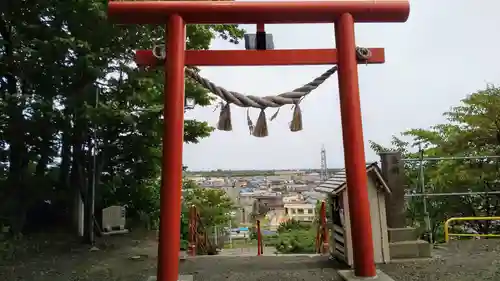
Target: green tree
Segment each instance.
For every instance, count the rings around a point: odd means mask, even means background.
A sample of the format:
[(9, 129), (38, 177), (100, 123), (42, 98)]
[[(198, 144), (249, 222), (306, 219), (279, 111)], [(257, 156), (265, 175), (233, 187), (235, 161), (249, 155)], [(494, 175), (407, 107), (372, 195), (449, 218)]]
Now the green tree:
[[(66, 1), (47, 0), (34, 2), (25, 0), (15, 1), (7, 0), (7, 9), (0, 9), (0, 150), (0, 224), (8, 224), (14, 232), (19, 232), (29, 223), (43, 224), (42, 220), (30, 218), (30, 210), (48, 200), (58, 213), (70, 214), (75, 195), (85, 197), (95, 175), (98, 207), (114, 204), (127, 204), (129, 215), (134, 216), (142, 211), (151, 209), (151, 200), (156, 201), (161, 153), (163, 86), (163, 74), (161, 70), (140, 71), (133, 65), (134, 49), (147, 49), (163, 40), (165, 30), (160, 26), (122, 26), (110, 24), (106, 18), (106, 0)], [(243, 31), (234, 25), (188, 25), (187, 30), (187, 49), (207, 49), (214, 38), (221, 37), (235, 43), (242, 37)], [(184, 141), (195, 143), (201, 138), (208, 136), (213, 129), (205, 122), (186, 120)], [(198, 105), (205, 106), (212, 102), (206, 91), (190, 80), (186, 80), (186, 95), (194, 98)], [(98, 152), (96, 169), (92, 165), (92, 151), (95, 146)], [(99, 100), (96, 104), (97, 88), (99, 88)], [(40, 216), (42, 212), (31, 212)]]
[(198, 231), (207, 233), (210, 238), (216, 229), (213, 227), (216, 227), (219, 232), (222, 228), (229, 226), (229, 221), (234, 219), (233, 218), (232, 214), (235, 209), (234, 205), (230, 198), (226, 195), (225, 191), (217, 189), (202, 188), (192, 181), (185, 179), (183, 183), (183, 197), (181, 213), (181, 248), (187, 248), (189, 237), (189, 215), (191, 206), (195, 206), (198, 213), (201, 224), (198, 225)]
[[(411, 138), (411, 142), (406, 142), (398, 138), (393, 138), (392, 149), (401, 151), (405, 158), (418, 158), (420, 154), (410, 152), (418, 144), (423, 147), (424, 157), (469, 156), (495, 156), (500, 155), (500, 88), (488, 84), (486, 89), (475, 92), (461, 100), (461, 104), (444, 113), (447, 122), (433, 126), (429, 129), (414, 129), (401, 133), (404, 138)], [(425, 184), (425, 190), (430, 193), (457, 192), (477, 192), (498, 191), (499, 164), (497, 159), (472, 159), (468, 160), (423, 161)], [(496, 195), (486, 195), (433, 197), (429, 198), (429, 213), (433, 235), (439, 235), (442, 230), (442, 222), (449, 217), (478, 216), (492, 216), (500, 214), (497, 207), (500, 198)], [(418, 162), (406, 163), (407, 187), (409, 193), (420, 193), (417, 183), (417, 176), (419, 171)], [(422, 207), (422, 198), (409, 201), (409, 214), (411, 218), (410, 222), (417, 225), (422, 225), (423, 212)], [(462, 224), (481, 233), (490, 233), (494, 228), (490, 222), (469, 222)], [(378, 152), (387, 149), (372, 142), (371, 147)]]
[(200, 216), (200, 218), (204, 226), (208, 227), (217, 226), (227, 226), (230, 220), (232, 220), (232, 212), (236, 210), (234, 204), (226, 194), (224, 190), (208, 188), (201, 188), (191, 181), (187, 181), (184, 185), (183, 203), (186, 207), (195, 206)]

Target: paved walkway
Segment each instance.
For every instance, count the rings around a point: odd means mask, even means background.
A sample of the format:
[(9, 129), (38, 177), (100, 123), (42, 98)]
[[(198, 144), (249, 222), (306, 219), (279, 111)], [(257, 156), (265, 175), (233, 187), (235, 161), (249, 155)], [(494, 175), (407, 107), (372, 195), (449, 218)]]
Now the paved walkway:
[[(257, 256), (257, 248), (255, 247), (250, 247), (248, 248), (242, 248), (224, 249), (220, 251), (218, 256), (228, 256), (232, 257), (236, 256), (241, 257), (250, 257)], [(308, 256), (306, 257), (313, 256), (317, 256), (317, 254), (279, 254), (276, 252), (276, 248), (272, 247), (264, 247), (264, 250), (262, 256)]]
[(219, 281), (226, 280), (249, 281), (337, 281), (342, 280), (336, 271), (336, 263), (324, 257), (315, 256), (311, 257), (307, 256), (242, 256), (238, 257), (224, 256), (211, 256), (211, 258), (199, 258), (189, 259), (181, 263), (180, 268), (180, 274), (188, 274), (193, 275), (195, 281)]

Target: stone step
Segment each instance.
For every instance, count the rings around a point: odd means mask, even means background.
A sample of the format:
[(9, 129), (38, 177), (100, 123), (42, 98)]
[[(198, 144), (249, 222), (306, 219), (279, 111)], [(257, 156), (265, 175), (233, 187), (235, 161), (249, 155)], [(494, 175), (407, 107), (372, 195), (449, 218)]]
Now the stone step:
[(418, 236), (417, 232), (415, 228), (407, 227), (405, 228), (388, 228), (388, 232), (389, 242), (413, 241), (418, 240)]
[(391, 259), (398, 259), (419, 258), (430, 258), (432, 255), (432, 245), (426, 241), (422, 240), (415, 240), (413, 241), (407, 241), (393, 242), (389, 243), (389, 250)]
[[(178, 275), (178, 281), (193, 281), (193, 275)], [(157, 279), (157, 277), (155, 276), (151, 276), (149, 277), (148, 277), (147, 281), (156, 281)]]

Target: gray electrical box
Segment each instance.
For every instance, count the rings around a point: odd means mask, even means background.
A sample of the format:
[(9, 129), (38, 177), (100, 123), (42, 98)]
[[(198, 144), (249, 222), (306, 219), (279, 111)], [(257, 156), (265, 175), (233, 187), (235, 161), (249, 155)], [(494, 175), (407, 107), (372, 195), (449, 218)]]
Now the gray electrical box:
[[(256, 50), (257, 48), (256, 38), (257, 38), (256, 34), (246, 34), (244, 35), (245, 45), (245, 49), (248, 50)], [(273, 38), (272, 34), (270, 34), (266, 33), (266, 50), (272, 50), (274, 49), (274, 45)]]

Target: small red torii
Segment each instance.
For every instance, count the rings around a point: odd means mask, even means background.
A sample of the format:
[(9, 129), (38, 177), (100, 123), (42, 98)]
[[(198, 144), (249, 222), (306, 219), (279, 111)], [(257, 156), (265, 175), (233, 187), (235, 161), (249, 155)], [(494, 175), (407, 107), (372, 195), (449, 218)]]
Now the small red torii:
[[(168, 31), (165, 37), (167, 53), (164, 63), (165, 76), (163, 156), (161, 198), (161, 215), (157, 281), (174, 281), (178, 279), (180, 236), (180, 224), (182, 172), (183, 126), (184, 116), (184, 66), (189, 65), (198, 66), (275, 65), (324, 65), (337, 64), (339, 68), (338, 72), (342, 128), (349, 203), (351, 219), (354, 265), (355, 275), (359, 277), (376, 277), (376, 269), (374, 264), (372, 234), (369, 206), (360, 102), (354, 26), (355, 22), (404, 22), (409, 18), (410, 6), (408, 0), (333, 0), (329, 1), (242, 2), (204, 1), (109, 1), (108, 16), (113, 22), (124, 24), (165, 24)], [(185, 50), (185, 24), (256, 24), (261, 31), (263, 24), (283, 24), (285, 23), (335, 23), (335, 40), (337, 49), (301, 50), (243, 50), (239, 51), (207, 50)], [(140, 65), (156, 66), (160, 63), (150, 50), (137, 51), (136, 63)], [(384, 63), (384, 49), (370, 49), (372, 55), (366, 63)]]

